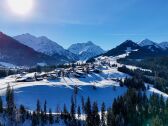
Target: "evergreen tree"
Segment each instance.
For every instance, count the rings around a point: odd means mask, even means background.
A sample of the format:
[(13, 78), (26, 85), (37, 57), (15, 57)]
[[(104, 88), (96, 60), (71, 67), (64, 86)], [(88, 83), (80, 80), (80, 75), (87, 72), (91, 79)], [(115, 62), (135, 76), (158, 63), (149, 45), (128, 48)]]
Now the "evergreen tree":
[(6, 92), (6, 99), (7, 107), (7, 111), (8, 115), (12, 116), (14, 114), (14, 110), (15, 106), (14, 103), (14, 97), (13, 88), (12, 90), (9, 84), (8, 84)]
[(75, 118), (75, 104), (72, 96), (71, 101), (71, 112), (70, 110), (71, 119), (74, 120)]
[(39, 124), (36, 113), (34, 112), (33, 111), (32, 120), (32, 126), (37, 126)]
[(79, 105), (77, 111), (78, 115), (78, 119), (79, 119), (81, 115), (81, 110)]
[(91, 105), (90, 98), (88, 96), (85, 106), (86, 120), (86, 125), (88, 126), (92, 126), (92, 120), (91, 109)]
[(26, 111), (24, 106), (22, 105), (20, 105), (20, 109), (19, 109), (21, 121), (23, 124), (25, 120)]
[(43, 109), (44, 113), (44, 123), (48, 122), (47, 121), (47, 103), (45, 99), (44, 107), (44, 111)]
[(82, 113), (85, 114), (85, 103), (83, 95), (81, 99), (82, 107)]
[(77, 125), (80, 126), (81, 126), (80, 120), (81, 114), (81, 110), (79, 105), (77, 109), (78, 118)]
[(115, 117), (113, 113), (111, 108), (108, 108), (107, 113), (107, 126), (116, 126), (115, 119)]
[(100, 117), (98, 113), (98, 107), (96, 102), (94, 102), (92, 108), (92, 125), (97, 126), (101, 125), (100, 124)]
[(37, 123), (39, 124), (40, 123), (40, 119), (41, 115), (40, 116), (41, 112), (40, 114), (41, 110), (41, 107), (39, 99), (37, 101), (36, 110), (37, 116), (36, 114), (37, 118)]
[(105, 109), (105, 103), (103, 101), (101, 108), (101, 126), (105, 126), (105, 122), (106, 116), (105, 118), (106, 114), (105, 116), (106, 107)]
[(54, 123), (52, 112), (50, 108), (49, 111), (49, 124), (53, 124), (53, 121)]
[(68, 115), (68, 111), (66, 105), (64, 103), (63, 113), (62, 114), (65, 124), (67, 123)]
[(152, 126), (163, 126), (163, 123), (161, 119), (160, 120), (158, 114), (152, 121)]
[(37, 114), (40, 114), (41, 108), (40, 102), (38, 98), (37, 102), (36, 109)]

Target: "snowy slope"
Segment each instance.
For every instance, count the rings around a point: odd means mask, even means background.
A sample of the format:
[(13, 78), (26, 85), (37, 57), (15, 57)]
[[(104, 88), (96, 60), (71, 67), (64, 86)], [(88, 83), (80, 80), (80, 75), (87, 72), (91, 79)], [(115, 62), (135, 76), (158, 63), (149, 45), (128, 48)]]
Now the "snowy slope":
[(152, 41), (148, 39), (147, 39), (143, 40), (143, 41), (139, 43), (139, 47), (140, 46), (144, 48), (148, 49), (153, 52), (156, 53), (161, 53), (159, 54), (164, 53), (163, 47), (162, 49), (159, 44)]
[(155, 45), (153, 46), (160, 47), (157, 45), (158, 44), (148, 39), (146, 39), (138, 43), (139, 45), (139, 46), (143, 47), (146, 46), (150, 46)]
[(168, 49), (168, 42), (161, 42), (159, 45), (160, 47), (164, 49)]
[(96, 56), (105, 52), (103, 49), (93, 43), (89, 41), (90, 42), (85, 43), (81, 43), (73, 44), (68, 48), (69, 51), (75, 54), (79, 55), (81, 61), (82, 60), (86, 60), (92, 57)]
[[(65, 103), (69, 108), (71, 101), (71, 96), (73, 96), (73, 91), (74, 93), (73, 87), (74, 85), (78, 85), (79, 93), (78, 91), (77, 100), (77, 104), (81, 105), (81, 97), (83, 96), (86, 100), (88, 96), (89, 96), (92, 102), (96, 100), (100, 108), (102, 101), (106, 103), (107, 107), (111, 106), (113, 100), (119, 96), (123, 95), (126, 91), (126, 87), (120, 87), (118, 82), (116, 82), (110, 79), (107, 79), (107, 77), (112, 78), (124, 78), (129, 76), (125, 74), (120, 72), (119, 72), (115, 69), (105, 69), (102, 74), (90, 74), (85, 77), (87, 78), (77, 78), (69, 77), (71, 78), (66, 77), (62, 78), (59, 80), (53, 81), (49, 81), (29, 82), (24, 82), (20, 83), (18, 82), (14, 82), (15, 78), (15, 76), (11, 76), (1, 79), (0, 80), (1, 85), (0, 86), (0, 95), (4, 95), (8, 82), (15, 90), (15, 98), (17, 105), (24, 104), (27, 108), (31, 110), (36, 108), (36, 102), (39, 98), (42, 104), (46, 98), (48, 107), (53, 108), (51, 109), (55, 111), (57, 104), (61, 109)], [(28, 76), (34, 76), (33, 72), (32, 74), (25, 75)], [(115, 86), (117, 90), (113, 90), (113, 86)], [(96, 90), (94, 88), (93, 90), (93, 85), (97, 87)], [(32, 100), (27, 100), (27, 99), (31, 99)], [(55, 101), (52, 100), (55, 99)]]
[(30, 47), (39, 52), (44, 53), (50, 56), (55, 56), (53, 55), (58, 56), (55, 54), (60, 54), (58, 55), (63, 56), (70, 60), (76, 60), (77, 58), (77, 56), (76, 55), (72, 53), (67, 50), (66, 50), (61, 46), (55, 42), (51, 40), (44, 36), (38, 37), (36, 37), (28, 33), (20, 35), (13, 37), (13, 38), (17, 40), (21, 43)]

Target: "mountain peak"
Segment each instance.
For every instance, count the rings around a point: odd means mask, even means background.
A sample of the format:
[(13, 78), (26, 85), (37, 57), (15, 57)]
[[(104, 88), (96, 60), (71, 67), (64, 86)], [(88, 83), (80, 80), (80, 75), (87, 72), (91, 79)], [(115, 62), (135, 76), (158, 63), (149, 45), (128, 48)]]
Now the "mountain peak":
[(122, 43), (136, 43), (131, 40), (127, 40), (124, 42)]
[(156, 43), (148, 39), (144, 39), (144, 40), (138, 43), (142, 48), (144, 46), (157, 45)]
[(119, 46), (126, 47), (136, 47), (137, 49), (138, 45), (139, 44), (137, 44), (131, 40), (126, 40), (126, 41), (120, 44)]
[(50, 40), (45, 36), (42, 36), (38, 37), (39, 39), (48, 40)]
[(80, 60), (86, 60), (97, 55), (99, 55), (105, 52), (104, 51), (104, 50), (98, 46), (93, 43), (94, 42), (89, 41), (85, 43), (80, 43), (72, 44), (68, 49), (69, 51), (79, 56), (80, 58)]
[(34, 36), (29, 33), (25, 33), (21, 35), (24, 36), (31, 36), (36, 37)]
[(96, 45), (91, 41), (89, 41), (85, 44), (92, 45)]
[(16, 36), (13, 38), (15, 39), (21, 43), (25, 45), (27, 45), (27, 46), (32, 48), (38, 52), (44, 53), (44, 54), (55, 57), (56, 57), (57, 59), (58, 55), (64, 57), (64, 59), (69, 60), (67, 61), (75, 60), (77, 59), (76, 55), (66, 50), (61, 46), (55, 42), (49, 39), (45, 36), (43, 36), (37, 37), (32, 35), (28, 33), (25, 34)]

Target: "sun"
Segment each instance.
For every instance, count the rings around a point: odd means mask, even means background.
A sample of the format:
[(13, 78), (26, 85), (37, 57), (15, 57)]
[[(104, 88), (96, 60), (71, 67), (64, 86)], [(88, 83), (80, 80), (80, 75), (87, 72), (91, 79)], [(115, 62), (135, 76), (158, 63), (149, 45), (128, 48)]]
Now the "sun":
[(7, 4), (9, 5), (10, 10), (14, 13), (18, 15), (26, 15), (31, 12), (32, 8), (33, 10), (33, 4), (34, 6), (33, 0), (7, 0)]

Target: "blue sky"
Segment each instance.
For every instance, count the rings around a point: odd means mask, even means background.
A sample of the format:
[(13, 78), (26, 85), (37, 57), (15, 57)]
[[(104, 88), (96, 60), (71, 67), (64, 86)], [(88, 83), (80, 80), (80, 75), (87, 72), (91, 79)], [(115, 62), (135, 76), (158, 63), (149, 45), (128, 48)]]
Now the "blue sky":
[(31, 13), (27, 16), (21, 16), (15, 15), (9, 12), (5, 0), (1, 0), (0, 7), (0, 31), (13, 36), (25, 33), (30, 33), (37, 36), (46, 36), (66, 48), (73, 43), (80, 42), (93, 41), (94, 43), (99, 45), (106, 50), (114, 47), (127, 39), (131, 39), (136, 42), (140, 41), (146, 38), (150, 39), (157, 42), (168, 41), (168, 0), (34, 0), (35, 5)]

